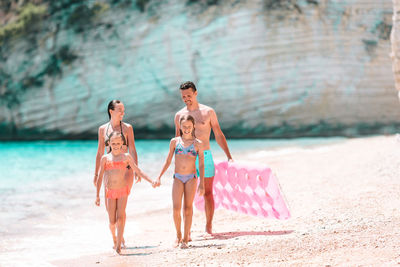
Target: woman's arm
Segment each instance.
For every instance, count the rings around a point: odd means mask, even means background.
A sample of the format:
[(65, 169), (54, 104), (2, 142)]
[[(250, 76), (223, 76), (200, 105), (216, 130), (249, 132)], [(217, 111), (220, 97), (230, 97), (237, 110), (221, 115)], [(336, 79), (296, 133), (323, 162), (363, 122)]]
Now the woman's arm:
[(138, 167), (138, 162), (137, 151), (136, 151), (134, 135), (133, 128), (132, 126), (128, 124), (128, 145), (129, 153), (133, 158), (134, 162)]
[(102, 184), (104, 173), (104, 168), (106, 160), (106, 156), (102, 156), (101, 160), (99, 165), (100, 165), (98, 174), (98, 178), (96, 182), (96, 200), (95, 204), (98, 206), (100, 205), (100, 201), (99, 194)]
[(95, 186), (97, 185), (98, 173), (100, 162), (101, 159), (104, 154), (105, 145), (104, 134), (104, 129), (103, 127), (99, 127), (98, 132), (98, 148), (96, 156), (95, 166), (94, 177), (93, 182)]
[(170, 166), (174, 152), (176, 144), (176, 139), (174, 138), (172, 138), (170, 142), (169, 153), (163, 167), (159, 176), (156, 180), (156, 184), (158, 187), (161, 183), (161, 181), (160, 181), (162, 176), (168, 168)]
[[(133, 127), (129, 124), (127, 124), (128, 131), (127, 138), (128, 151), (130, 155), (131, 155), (136, 166), (138, 166), (138, 158), (136, 149), (135, 144), (135, 140), (134, 136)], [(141, 181), (141, 178), (134, 173), (134, 177), (133, 177), (136, 181), (136, 183)]]

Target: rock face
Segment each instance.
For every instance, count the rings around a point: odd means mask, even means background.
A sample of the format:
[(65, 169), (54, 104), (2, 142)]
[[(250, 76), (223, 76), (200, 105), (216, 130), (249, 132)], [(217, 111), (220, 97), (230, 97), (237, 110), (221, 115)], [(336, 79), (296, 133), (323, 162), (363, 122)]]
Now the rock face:
[(42, 3), (48, 10), (41, 21), (33, 21), (29, 29), (15, 38), (3, 39), (0, 52), (0, 139), (70, 138), (92, 138), (96, 136), (98, 126), (107, 121), (106, 106), (111, 99), (119, 99), (124, 102), (126, 111), (125, 121), (133, 123), (136, 136), (140, 138), (171, 137), (174, 133), (173, 117), (176, 111), (183, 107), (178, 88), (180, 83), (187, 80), (193, 80), (198, 88), (200, 102), (215, 108), (222, 128), (227, 137), (278, 137), (344, 135), (354, 135), (368, 133), (392, 133), (400, 123), (400, 111), (391, 69), (389, 37), (392, 23), (392, 0), (332, 0), (186, 1), (171, 0), (165, 1), (90, 1), (86, 4), (71, 0)]

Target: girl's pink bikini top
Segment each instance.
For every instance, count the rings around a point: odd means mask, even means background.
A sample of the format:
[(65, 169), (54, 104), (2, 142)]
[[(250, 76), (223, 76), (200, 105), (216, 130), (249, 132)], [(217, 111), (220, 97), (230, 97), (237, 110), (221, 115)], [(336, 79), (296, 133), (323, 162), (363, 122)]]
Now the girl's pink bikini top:
[(123, 161), (109, 161), (107, 160), (105, 164), (105, 170), (121, 169), (125, 169), (127, 167), (125, 162)]

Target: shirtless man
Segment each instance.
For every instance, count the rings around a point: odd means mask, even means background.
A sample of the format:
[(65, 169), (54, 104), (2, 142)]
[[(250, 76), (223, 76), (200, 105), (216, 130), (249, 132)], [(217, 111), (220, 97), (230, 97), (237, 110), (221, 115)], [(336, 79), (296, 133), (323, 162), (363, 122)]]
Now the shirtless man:
[[(180, 136), (180, 117), (184, 115), (190, 115), (194, 117), (195, 121), (195, 136), (202, 142), (204, 150), (204, 165), (205, 175), (204, 184), (205, 190), (204, 197), (205, 203), (206, 225), (205, 229), (208, 234), (212, 234), (212, 221), (214, 213), (213, 182), (215, 171), (214, 163), (210, 149), (210, 138), (211, 130), (213, 130), (217, 143), (224, 151), (229, 161), (232, 161), (232, 157), (229, 150), (225, 137), (219, 125), (216, 113), (211, 107), (198, 103), (197, 98), (197, 90), (193, 82), (188, 81), (180, 85), (181, 95), (183, 101), (185, 102), (186, 106), (176, 113), (175, 118), (175, 122), (176, 136)], [(198, 159), (195, 164), (198, 166)]]

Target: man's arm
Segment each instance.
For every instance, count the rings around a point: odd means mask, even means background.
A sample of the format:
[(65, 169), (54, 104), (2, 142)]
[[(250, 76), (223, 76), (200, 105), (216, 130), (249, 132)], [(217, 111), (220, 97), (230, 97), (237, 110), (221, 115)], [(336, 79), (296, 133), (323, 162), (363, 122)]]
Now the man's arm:
[(176, 113), (174, 120), (175, 126), (175, 137), (181, 136), (180, 135), (180, 128), (179, 121), (180, 117), (179, 113)]
[(216, 141), (221, 148), (222, 148), (226, 155), (228, 159), (228, 160), (232, 160), (232, 157), (229, 150), (226, 139), (221, 129), (218, 121), (217, 116), (214, 110), (212, 108), (209, 112), (210, 116), (211, 124), (212, 129), (214, 133)]

